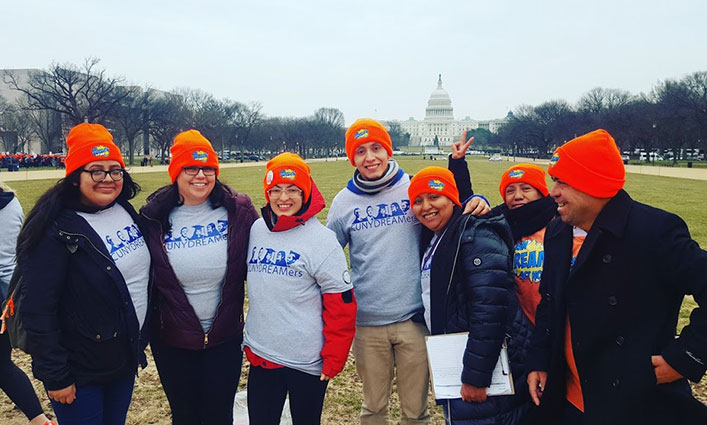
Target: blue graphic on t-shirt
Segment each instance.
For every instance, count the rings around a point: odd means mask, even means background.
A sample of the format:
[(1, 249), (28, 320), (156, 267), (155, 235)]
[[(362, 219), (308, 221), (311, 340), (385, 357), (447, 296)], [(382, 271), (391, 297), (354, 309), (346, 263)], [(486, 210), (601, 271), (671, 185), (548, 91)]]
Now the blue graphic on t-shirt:
[(417, 220), (414, 216), (406, 214), (410, 208), (410, 204), (409, 200), (404, 199), (399, 202), (392, 202), (389, 204), (383, 203), (354, 208), (353, 212), (354, 218), (352, 222), (352, 230), (356, 231), (402, 223), (413, 223)]
[(119, 230), (118, 230), (113, 234), (104, 235), (104, 239), (110, 254), (114, 261), (118, 261), (126, 255), (134, 251), (145, 244), (143, 236), (139, 229), (134, 223)]
[(248, 270), (250, 272), (256, 272), (301, 277), (304, 273), (300, 270), (291, 269), (300, 257), (300, 254), (291, 250), (288, 252), (268, 247), (261, 247), (253, 246), (250, 256)]
[(226, 240), (228, 227), (228, 220), (217, 220), (217, 223), (195, 224), (188, 227), (183, 225), (181, 228), (171, 228), (165, 235), (165, 246), (168, 251), (175, 249), (190, 248), (207, 245), (216, 242)]

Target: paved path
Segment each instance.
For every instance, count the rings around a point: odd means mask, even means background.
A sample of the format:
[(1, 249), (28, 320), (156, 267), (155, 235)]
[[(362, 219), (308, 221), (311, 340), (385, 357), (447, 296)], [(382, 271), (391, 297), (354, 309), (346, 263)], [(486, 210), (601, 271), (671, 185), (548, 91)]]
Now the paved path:
[[(45, 170), (33, 170), (25, 168), (17, 172), (0, 171), (0, 181), (8, 182), (13, 181), (37, 180), (46, 179), (58, 179), (63, 178), (65, 173), (63, 169)], [(131, 174), (135, 174), (157, 172), (167, 173), (168, 165), (157, 165), (152, 167), (146, 166), (129, 166), (128, 168)], [(266, 165), (267, 161), (260, 161), (258, 162), (228, 163), (221, 163), (219, 168), (253, 167)], [(343, 160), (348, 161), (346, 158), (319, 158), (306, 160), (308, 162), (341, 161)]]
[[(691, 168), (633, 165), (627, 165), (625, 170), (629, 173), (652, 175), (667, 177), (681, 178), (697, 180), (707, 180), (707, 168)], [(0, 171), (0, 181), (16, 181), (50, 179), (58, 179), (64, 177), (64, 169), (50, 170), (25, 170), (17, 172)], [(152, 172), (167, 172), (167, 165), (156, 165), (158, 166), (148, 167), (137, 166), (129, 167), (131, 174), (147, 173)], [(223, 168), (265, 166), (266, 161), (258, 162), (230, 163), (224, 163), (219, 166)], [(531, 158), (511, 157), (503, 157), (506, 162), (528, 162), (543, 165), (547, 165), (549, 160), (535, 160)], [(319, 158), (317, 159), (310, 159), (306, 162), (343, 161), (347, 158)]]

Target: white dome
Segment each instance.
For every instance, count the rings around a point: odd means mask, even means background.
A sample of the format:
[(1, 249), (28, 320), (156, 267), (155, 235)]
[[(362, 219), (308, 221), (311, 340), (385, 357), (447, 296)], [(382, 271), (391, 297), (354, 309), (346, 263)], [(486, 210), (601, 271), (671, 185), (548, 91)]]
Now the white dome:
[(441, 74), (440, 74), (437, 88), (431, 93), (426, 110), (426, 120), (432, 119), (433, 120), (453, 120), (453, 109), (450, 97), (446, 90), (443, 89), (442, 85)]

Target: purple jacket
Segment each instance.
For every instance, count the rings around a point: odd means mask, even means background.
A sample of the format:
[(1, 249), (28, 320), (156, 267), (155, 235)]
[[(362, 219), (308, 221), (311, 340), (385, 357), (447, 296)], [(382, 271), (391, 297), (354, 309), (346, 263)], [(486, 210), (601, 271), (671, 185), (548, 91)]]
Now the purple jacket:
[(209, 333), (204, 333), (199, 320), (180, 285), (168, 258), (164, 243), (165, 232), (158, 217), (160, 204), (165, 202), (170, 186), (159, 190), (148, 197), (147, 202), (140, 212), (146, 219), (144, 233), (152, 259), (153, 271), (153, 294), (151, 302), (152, 314), (151, 338), (157, 338), (166, 345), (184, 349), (201, 350), (234, 339), (242, 342), (244, 291), (244, 281), (246, 277), (246, 259), (250, 228), (258, 215), (249, 197), (244, 194), (231, 193), (227, 195), (224, 205), (228, 214), (228, 258), (221, 299)]

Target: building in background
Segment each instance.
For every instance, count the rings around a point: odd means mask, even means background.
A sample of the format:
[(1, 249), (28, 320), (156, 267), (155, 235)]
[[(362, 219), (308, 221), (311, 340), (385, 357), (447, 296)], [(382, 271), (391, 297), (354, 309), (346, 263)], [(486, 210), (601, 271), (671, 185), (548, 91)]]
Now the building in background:
[(442, 85), (442, 79), (440, 74), (437, 87), (431, 94), (427, 104), (424, 120), (416, 120), (412, 117), (405, 121), (399, 121), (402, 132), (410, 134), (410, 146), (449, 146), (454, 142), (460, 140), (462, 133), (469, 130), (478, 129), (485, 129), (494, 133), (507, 122), (507, 118), (490, 120), (474, 120), (467, 116), (461, 120), (454, 120), (451, 98)]

